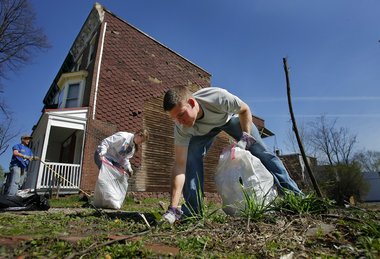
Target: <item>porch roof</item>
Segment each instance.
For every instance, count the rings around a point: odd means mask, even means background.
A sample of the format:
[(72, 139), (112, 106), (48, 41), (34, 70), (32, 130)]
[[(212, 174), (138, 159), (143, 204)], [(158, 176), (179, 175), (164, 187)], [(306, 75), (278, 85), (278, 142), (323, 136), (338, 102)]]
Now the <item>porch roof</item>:
[(87, 120), (88, 108), (89, 107), (79, 107), (77, 108), (70, 108), (50, 109), (44, 109), (37, 123), (33, 126), (32, 130), (34, 131), (43, 120), (47, 120), (49, 116), (52, 116), (64, 118), (68, 120), (86, 121)]

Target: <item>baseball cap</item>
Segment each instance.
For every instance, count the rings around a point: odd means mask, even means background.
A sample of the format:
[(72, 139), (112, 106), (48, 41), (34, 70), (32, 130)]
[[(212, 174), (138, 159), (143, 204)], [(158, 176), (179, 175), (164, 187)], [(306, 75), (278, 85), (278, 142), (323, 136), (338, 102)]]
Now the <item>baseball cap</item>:
[(21, 139), (32, 139), (32, 138), (29, 134), (25, 134), (21, 136)]

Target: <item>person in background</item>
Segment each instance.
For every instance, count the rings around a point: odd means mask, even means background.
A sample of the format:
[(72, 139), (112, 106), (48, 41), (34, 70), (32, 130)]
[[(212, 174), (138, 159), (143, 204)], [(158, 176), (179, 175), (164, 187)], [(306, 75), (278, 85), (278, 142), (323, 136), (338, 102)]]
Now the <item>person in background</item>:
[[(175, 124), (174, 131), (174, 144), (175, 158), (171, 184), (171, 202), (169, 208), (163, 216), (170, 224), (181, 218), (183, 213), (185, 216), (200, 215), (201, 211), (204, 192), (204, 184), (203, 159), (218, 133), (224, 131), (237, 141), (237, 145), (244, 149), (249, 150), (251, 154), (259, 158), (263, 164), (271, 173), (274, 177), (274, 181), (280, 190), (287, 189), (297, 194), (303, 195), (297, 185), (290, 177), (281, 160), (266, 147), (256, 127), (253, 123), (251, 111), (247, 104), (236, 96), (221, 88), (213, 87), (204, 88), (192, 94), (185, 86), (177, 86), (167, 91), (164, 96), (163, 107)], [(185, 202), (179, 209), (180, 195), (183, 194)]]
[(22, 186), (26, 178), (27, 170), (30, 161), (39, 159), (34, 156), (31, 150), (28, 146), (32, 137), (29, 135), (23, 135), (21, 138), (21, 143), (14, 145), (12, 149), (13, 151), (10, 164), (10, 172), (7, 174), (4, 189), (4, 195), (11, 196), (16, 196), (17, 192)]
[(141, 129), (135, 133), (123, 132), (118, 132), (104, 139), (97, 148), (96, 152), (95, 150), (94, 160), (100, 170), (102, 164), (102, 160), (105, 158), (109, 161), (115, 166), (120, 168), (124, 170), (131, 175), (133, 174), (133, 170), (129, 161), (138, 150), (139, 146), (141, 144), (149, 139), (149, 134), (147, 130)]

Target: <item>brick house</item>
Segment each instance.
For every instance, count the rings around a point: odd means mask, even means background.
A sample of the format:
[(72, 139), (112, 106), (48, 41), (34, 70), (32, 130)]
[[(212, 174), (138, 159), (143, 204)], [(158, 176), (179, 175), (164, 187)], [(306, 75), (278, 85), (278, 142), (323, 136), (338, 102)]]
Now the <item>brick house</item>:
[[(44, 98), (41, 117), (33, 129), (32, 151), (44, 162), (32, 162), (29, 169), (29, 174), (26, 184), (26, 188), (35, 188), (41, 192), (60, 186), (60, 193), (76, 193), (80, 190), (92, 191), (95, 187), (98, 171), (93, 158), (95, 149), (102, 139), (119, 131), (134, 132), (140, 128), (148, 128), (151, 138), (142, 147), (131, 161), (136, 173), (130, 180), (129, 191), (145, 191), (154, 192), (169, 191), (170, 183), (170, 173), (173, 162), (173, 124), (162, 108), (162, 98), (166, 90), (177, 85), (187, 85), (193, 90), (210, 86), (211, 75), (206, 71), (117, 16), (96, 2), (88, 16)], [(227, 136), (221, 134), (207, 156), (205, 164), (205, 191), (215, 192), (213, 175), (220, 152), (227, 140)], [(254, 116), (254, 121), (264, 137), (274, 135), (263, 126), (265, 121)], [(59, 183), (53, 179), (55, 174), (61, 175), (66, 180)]]
[[(282, 155), (277, 152), (277, 154), (283, 163), (285, 167), (289, 173), (290, 177), (296, 182), (299, 188), (305, 192), (312, 191), (314, 190), (314, 188), (305, 164), (301, 154), (297, 153), (290, 154), (286, 154)], [(307, 159), (312, 171), (314, 172), (314, 177), (316, 177), (315, 173), (317, 168), (317, 160), (315, 157), (307, 156)]]

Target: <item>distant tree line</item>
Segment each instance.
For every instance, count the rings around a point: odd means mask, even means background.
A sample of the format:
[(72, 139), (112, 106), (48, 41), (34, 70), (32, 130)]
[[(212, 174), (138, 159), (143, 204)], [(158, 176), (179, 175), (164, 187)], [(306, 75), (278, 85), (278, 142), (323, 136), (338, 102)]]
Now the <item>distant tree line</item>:
[[(308, 156), (317, 158), (318, 166), (315, 174), (318, 182), (325, 195), (329, 198), (336, 200), (338, 204), (344, 204), (352, 197), (360, 201), (367, 192), (369, 187), (363, 178), (363, 172), (380, 172), (380, 152), (367, 150), (355, 151), (355, 146), (357, 143), (357, 136), (350, 133), (348, 129), (343, 127), (337, 127), (337, 119), (327, 119), (326, 116), (319, 116), (316, 120), (300, 126), (299, 130), (304, 147)], [(288, 133), (288, 147), (297, 153), (297, 144), (292, 132)]]

